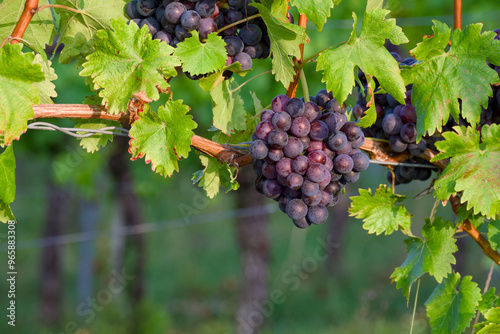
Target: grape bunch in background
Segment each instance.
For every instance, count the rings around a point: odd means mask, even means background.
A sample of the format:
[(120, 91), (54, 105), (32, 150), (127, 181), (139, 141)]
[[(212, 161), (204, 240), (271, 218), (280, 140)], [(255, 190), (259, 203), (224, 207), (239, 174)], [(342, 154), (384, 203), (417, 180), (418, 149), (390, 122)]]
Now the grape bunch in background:
[[(406, 163), (414, 163), (432, 165), (423, 159), (417, 157), (424, 153), (428, 147), (435, 149), (434, 142), (439, 139), (434, 136), (424, 136), (418, 143), (416, 142), (417, 134), (416, 124), (417, 118), (416, 110), (411, 102), (411, 85), (409, 85), (406, 92), (405, 105), (401, 104), (388, 93), (374, 95), (374, 100), (377, 116), (377, 120), (371, 127), (363, 129), (364, 134), (368, 137), (388, 140), (391, 150), (397, 153), (408, 151), (412, 157)], [(413, 180), (419, 180), (423, 181), (429, 179), (432, 173), (430, 168), (422, 168), (410, 166), (397, 166), (394, 171), (395, 173), (394, 185), (410, 183)], [(353, 115), (356, 119), (362, 117), (367, 109), (366, 104), (366, 95), (358, 88), (358, 99), (356, 104), (353, 108)], [(416, 63), (415, 58), (408, 58), (401, 60), (400, 56), (395, 53), (391, 53), (398, 62), (402, 65), (410, 66)], [(359, 77), (361, 83), (365, 84), (366, 80), (363, 73), (360, 70)], [(387, 176), (388, 181), (392, 184), (392, 173), (388, 171)], [(366, 86), (364, 86), (364, 91), (367, 91)], [(375, 78), (376, 86), (377, 82)]]
[[(195, 30), (199, 32), (200, 41), (206, 40), (209, 34), (216, 32), (224, 27), (258, 13), (257, 9), (250, 5), (254, 0), (230, 0), (226, 1), (204, 0), (183, 0), (179, 1), (169, 0), (158, 1), (154, 0), (133, 0), (127, 4), (125, 9), (128, 17), (140, 27), (147, 26), (153, 38), (165, 42), (174, 47), (179, 43), (191, 36), (191, 32)], [(243, 70), (252, 68), (252, 59), (264, 59), (270, 56), (270, 42), (266, 27), (262, 19), (256, 18), (226, 29), (220, 32), (221, 37), (225, 40), (228, 57), (226, 66), (239, 61)], [(199, 79), (199, 77), (194, 77), (187, 74), (191, 79)], [(230, 76), (232, 72), (226, 74)]]
[(272, 101), (272, 110), (264, 110), (261, 115), (261, 122), (257, 125), (249, 151), (253, 159), (254, 170), (257, 175), (256, 186), (257, 191), (279, 202), (279, 208), (289, 216), (297, 227), (305, 228), (313, 224), (320, 224), (326, 221), (328, 216), (327, 207), (333, 206), (337, 203), (339, 194), (346, 184), (357, 181), (360, 173), (368, 168), (369, 158), (359, 148), (363, 145), (365, 137), (361, 129), (353, 122), (348, 122), (345, 111), (327, 90), (322, 90), (308, 102), (295, 98), (290, 98), (285, 95), (278, 95)]

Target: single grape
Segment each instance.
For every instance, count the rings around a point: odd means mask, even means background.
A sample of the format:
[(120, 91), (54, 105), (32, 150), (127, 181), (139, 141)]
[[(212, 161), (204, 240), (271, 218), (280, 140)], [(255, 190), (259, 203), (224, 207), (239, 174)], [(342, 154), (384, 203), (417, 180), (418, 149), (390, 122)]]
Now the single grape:
[(140, 0), (136, 2), (136, 8), (138, 13), (143, 16), (147, 17), (154, 14), (157, 6), (156, 5), (156, 0)]
[(308, 209), (307, 206), (302, 200), (298, 199), (292, 199), (288, 204), (286, 208), (286, 212), (289, 217), (294, 220), (298, 220), (304, 218), (307, 214)]
[(299, 117), (303, 115), (305, 110), (305, 104), (300, 99), (296, 98), (292, 98), (286, 103), (285, 107), (285, 111), (290, 114), (290, 116), (294, 118)]
[(271, 110), (265, 110), (261, 113), (260, 117), (261, 121), (267, 121), (272, 122), (272, 117), (274, 116), (275, 112)]
[(216, 23), (212, 18), (208, 17), (209, 18), (204, 18), (202, 17), (200, 21), (199, 34), (200, 39), (207, 39), (209, 34), (212, 33), (217, 32), (218, 28)]
[(264, 141), (260, 140), (254, 140), (250, 146), (249, 151), (250, 155), (255, 159), (264, 159), (268, 154), (268, 149), (267, 145)]
[(419, 180), (424, 181), (430, 178), (432, 173), (430, 168), (418, 168), (417, 177), (415, 177)]
[(257, 59), (262, 55), (263, 49), (262, 45), (259, 43), (255, 44), (257, 45), (245, 45), (244, 49), (243, 51), (248, 54), (249, 54), (252, 59)]
[(408, 150), (410, 153), (410, 154), (418, 156), (423, 154), (427, 149), (427, 143), (425, 139), (423, 138), (418, 142), (420, 143), (412, 143), (408, 144)]
[(397, 169), (398, 169), (401, 176), (406, 179), (411, 180), (415, 179), (417, 175), (417, 171), (414, 167), (408, 166), (398, 166)]
[(400, 132), (400, 136), (403, 141), (407, 143), (411, 143), (416, 141), (417, 136), (417, 132), (415, 124), (409, 123), (402, 125)]
[(299, 228), (308, 228), (310, 225), (309, 221), (305, 217), (297, 220), (292, 220), (294, 225)]
[(342, 175), (341, 173), (337, 173), (334, 169), (330, 172), (331, 180), (332, 181), (339, 181), (341, 179)]
[(255, 132), (258, 138), (264, 141), (266, 141), (268, 140), (268, 136), (269, 134), (274, 128), (271, 122), (267, 121), (261, 121), (256, 127), (256, 128)]
[(322, 151), (316, 150), (317, 151), (310, 152), (308, 156), (309, 161), (312, 163), (319, 163), (324, 165), (326, 162), (327, 158), (326, 154)]
[(291, 172), (292, 174), (292, 159), (285, 157), (276, 163), (277, 174), (283, 177), (287, 177)]
[(321, 115), (319, 108), (314, 102), (310, 101), (305, 103), (304, 104), (304, 112), (302, 116), (306, 118), (309, 122), (312, 122), (318, 119)]
[[(249, 5), (253, 2), (255, 1), (251, 0), (244, 0), (245, 4), (245, 7), (241, 10), (245, 16), (246, 17), (251, 16), (257, 13), (258, 9), (252, 6)], [(258, 0), (254, 2), (260, 2)]]
[(325, 163), (325, 167), (329, 173), (330, 172), (333, 170), (333, 157), (331, 158), (328, 157), (328, 158)]
[(277, 175), (276, 164), (272, 163), (268, 163), (266, 161), (262, 167), (262, 175), (268, 179), (275, 180), (273, 179), (277, 179)]
[(319, 187), (318, 183), (310, 181), (311, 180), (304, 180), (302, 185), (301, 187), (302, 195), (310, 197), (316, 195), (319, 191)]
[(298, 137), (302, 137), (307, 136), (310, 132), (310, 122), (304, 117), (296, 117), (292, 122), (291, 126), (290, 131), (294, 136)]
[(408, 105), (403, 106), (400, 112), (400, 116), (402, 121), (405, 123), (416, 123), (417, 119), (417, 117), (415, 109), (411, 104), (406, 104)]
[(335, 152), (332, 150), (330, 150), (325, 144), (325, 149), (324, 147), (323, 151), (327, 157), (328, 159), (332, 160), (335, 156)]
[(403, 123), (400, 117), (393, 113), (385, 116), (382, 123), (382, 127), (383, 129), (385, 134), (389, 136), (399, 134), (400, 130), (403, 125)]
[(309, 145), (310, 145), (310, 141), (311, 141), (309, 137), (305, 136), (306, 137), (300, 137), (299, 139), (303, 144), (304, 150), (308, 149)]
[(273, 98), (271, 105), (274, 112), (285, 111), (286, 111), (286, 106), (287, 102), (291, 99), (288, 96), (281, 94)]
[(241, 70), (247, 70), (252, 68), (252, 58), (248, 54), (244, 52), (237, 53), (234, 57), (233, 63), (238, 62), (241, 64)]
[(327, 91), (326, 89), (322, 89), (317, 93), (315, 98), (316, 102), (317, 105), (322, 108), (326, 108), (326, 105), (333, 97), (332, 93)]
[(361, 172), (367, 169), (369, 165), (369, 157), (365, 154), (360, 152), (352, 155), (350, 155), (353, 161), (353, 170), (356, 172)]
[(338, 131), (333, 131), (330, 135), (327, 142), (329, 148), (334, 151), (339, 151), (346, 147), (348, 141), (346, 136), (344, 132)]
[(165, 10), (164, 15), (167, 21), (171, 23), (178, 24), (180, 23), (180, 19), (183, 13), (187, 11), (186, 7), (181, 3), (179, 2), (172, 2), (165, 7)]
[(329, 132), (338, 131), (347, 123), (347, 116), (344, 114), (330, 112), (326, 112), (328, 113), (323, 114), (320, 119), (327, 124), (329, 131)]
[(196, 3), (195, 7), (195, 11), (203, 18), (207, 18), (211, 17), (214, 13), (216, 9), (215, 0), (201, 0)]
[(319, 182), (323, 181), (328, 173), (324, 165), (317, 163), (310, 163), (308, 168), (306, 172), (307, 178), (311, 181), (320, 183)]
[(350, 142), (352, 150), (353, 149), (359, 149), (363, 144), (365, 140), (365, 136), (362, 132), (361, 135), (357, 140)]
[(293, 159), (301, 155), (304, 150), (302, 142), (298, 138), (294, 137), (288, 137), (288, 142), (284, 148), (283, 147), (283, 152), (285, 156), (290, 158)]
[(326, 176), (326, 178), (322, 181), (318, 183), (320, 189), (324, 189), (331, 181), (331, 177), (330, 173), (327, 173)]
[(185, 39), (190, 37), (192, 36), (190, 31), (186, 30), (182, 25), (177, 25), (175, 31), (175, 35), (180, 41), (184, 41)]
[(321, 224), (325, 222), (327, 220), (328, 216), (328, 211), (324, 205), (320, 204), (319, 205), (312, 207), (310, 207), (307, 214), (307, 218), (311, 223), (316, 224)]
[(243, 8), (244, 0), (228, 0), (228, 4), (231, 9), (237, 11), (241, 10)]
[(127, 22), (128, 25), (132, 22), (139, 26), (139, 25), (142, 20), (143, 19), (137, 18), (136, 19), (132, 19)]
[(187, 30), (196, 30), (199, 28), (200, 24), (201, 17), (200, 16), (197, 12), (190, 10), (188, 10), (182, 14), (180, 18), (180, 22), (183, 28)]
[(287, 113), (282, 111), (280, 112), (275, 113), (272, 119), (272, 123), (275, 128), (280, 129), (284, 131), (288, 131), (290, 129), (292, 121), (291, 116)]
[(243, 41), (238, 37), (236, 36), (228, 36), (223, 38), (226, 45), (225, 47), (228, 54), (228, 56), (234, 56), (239, 53), (243, 51), (244, 47)]
[(325, 107), (325, 108), (327, 112), (340, 113), (345, 114), (345, 109), (343, 109), (335, 98), (333, 98), (329, 101), (328, 101)]
[(335, 197), (339, 195), (342, 189), (342, 188), (341, 184), (337, 181), (332, 181), (323, 189), (326, 191), (330, 193)]
[(292, 168), (293, 172), (298, 173), (296, 174), (304, 175), (306, 172), (309, 165), (309, 158), (303, 155), (298, 155), (292, 162)]
[(334, 170), (338, 173), (344, 174), (349, 173), (352, 169), (354, 164), (352, 159), (349, 155), (345, 154), (341, 154), (337, 156), (336, 156), (334, 160)]
[(288, 190), (287, 182), (287, 178), (283, 177), (279, 175), (277, 175), (277, 178), (276, 178), (279, 183), (284, 187), (285, 187), (284, 192), (287, 188)]
[(363, 135), (363, 133), (361, 129), (357, 126), (355, 122), (347, 122), (342, 126), (341, 131), (345, 133), (348, 140), (348, 141), (352, 142), (356, 140), (361, 136)]
[(288, 141), (288, 137), (287, 133), (283, 131), (278, 129), (274, 129), (269, 133), (268, 138), (268, 143), (270, 147), (275, 148), (281, 149), (285, 147), (287, 145)]
[(338, 155), (343, 154), (348, 154), (352, 151), (352, 147), (351, 142), (348, 141), (346, 145), (343, 149), (336, 151), (337, 156)]
[(359, 178), (360, 174), (357, 172), (351, 170), (350, 172), (343, 174), (342, 179), (347, 183), (352, 183), (356, 182)]
[(154, 39), (156, 39), (168, 43), (166, 44), (170, 44), (173, 41), (174, 37), (172, 34), (170, 34), (164, 30), (160, 30), (154, 35)]
[(408, 145), (407, 143), (403, 141), (399, 135), (394, 135), (390, 137), (389, 141), (389, 145), (392, 150), (397, 153), (402, 152), (406, 150)]
[[(302, 192), (299, 190), (291, 189), (287, 187), (285, 187), (283, 191), (283, 195), (289, 197), (293, 199), (297, 198), (301, 198), (302, 196)], [(286, 182), (286, 177), (285, 179), (285, 184)]]
[(255, 45), (261, 41), (262, 37), (262, 31), (259, 26), (258, 26), (254, 24), (246, 24), (240, 29), (239, 34), (240, 37), (246, 45)]
[(329, 133), (329, 130), (327, 124), (322, 121), (318, 120), (311, 123), (310, 124), (310, 129), (309, 136), (312, 140), (316, 140), (321, 141), (327, 138)]
[(224, 15), (224, 23), (225, 21), (226, 25), (229, 25), (235, 22), (239, 21), (243, 19), (243, 14), (241, 11), (229, 9)]
[(315, 206), (319, 204), (321, 202), (322, 198), (322, 194), (321, 189), (318, 193), (312, 196), (302, 196), (302, 201), (308, 206)]
[(321, 190), (322, 198), (319, 205), (324, 205), (322, 206), (329, 207), (335, 205), (333, 202), (334, 202), (334, 196), (328, 192), (324, 190)]
[(283, 150), (281, 149), (270, 148), (267, 156), (269, 159), (270, 160), (274, 162), (278, 162), (284, 155)]
[(134, 0), (126, 4), (126, 12), (127, 16), (131, 19), (142, 19), (142, 15), (139, 12), (137, 8), (138, 6), (138, 1), (136, 0)]
[(290, 173), (286, 179), (287, 181), (287, 186), (291, 189), (297, 190), (297, 189), (301, 188), (302, 185), (304, 180), (303, 176), (296, 173)]
[(310, 144), (308, 148), (308, 153), (310, 153), (314, 151), (320, 150), (324, 150), (325, 149), (325, 145), (323, 141), (317, 141), (313, 140), (309, 142), (311, 143)]
[(283, 188), (278, 182), (277, 180), (266, 180), (264, 183), (263, 190), (264, 194), (269, 198), (277, 198), (281, 195)]
[(262, 178), (257, 179), (255, 183), (255, 187), (256, 191), (262, 194), (264, 194), (264, 185), (266, 180), (263, 176)]

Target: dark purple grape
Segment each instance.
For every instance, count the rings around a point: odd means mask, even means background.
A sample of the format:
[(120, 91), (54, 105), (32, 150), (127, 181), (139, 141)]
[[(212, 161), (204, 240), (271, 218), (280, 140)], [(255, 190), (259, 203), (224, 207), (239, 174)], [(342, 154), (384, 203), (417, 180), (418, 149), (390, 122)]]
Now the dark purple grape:
[(237, 10), (238, 11), (242, 9), (244, 4), (244, 0), (228, 0), (228, 3), (229, 7), (233, 10)]
[(258, 9), (249, 5), (253, 2), (257, 2), (260, 3), (260, 1), (259, 0), (255, 1), (251, 0), (244, 0), (245, 6), (241, 11), (242, 11), (245, 16), (246, 17), (251, 16), (257, 13)]
[(305, 103), (304, 104), (304, 112), (302, 116), (308, 119), (309, 122), (312, 122), (318, 119), (321, 115), (321, 113), (318, 106), (314, 103), (310, 101)]
[(303, 144), (304, 150), (308, 149), (308, 148), (310, 144), (310, 138), (307, 136), (303, 137), (298, 138), (300, 139)]
[(324, 147), (323, 151), (325, 154), (329, 159), (333, 159), (335, 157), (335, 153), (332, 149), (331, 151), (325, 144), (325, 149)]
[(338, 173), (345, 174), (351, 171), (353, 167), (353, 161), (351, 157), (349, 155), (345, 154), (340, 154), (335, 157), (334, 162), (334, 170)]
[(285, 156), (290, 158), (293, 159), (301, 155), (304, 150), (302, 142), (298, 138), (294, 137), (288, 137), (288, 142), (284, 148), (283, 147), (283, 152)]
[(286, 103), (285, 107), (285, 111), (290, 114), (290, 116), (294, 118), (299, 117), (303, 115), (305, 110), (305, 104), (300, 99), (296, 98), (292, 98)]
[(167, 21), (171, 23), (178, 24), (180, 23), (180, 19), (183, 13), (184, 13), (188, 10), (186, 8), (182, 3), (178, 2), (173, 2), (168, 4), (165, 8), (164, 15)]
[(397, 153), (405, 151), (407, 148), (408, 144), (403, 141), (399, 135), (394, 135), (390, 137), (389, 141), (389, 145), (392, 150)]
[(334, 204), (334, 196), (330, 193), (324, 190), (321, 190), (322, 198), (319, 205), (322, 205), (326, 207), (333, 206)]
[(252, 68), (252, 58), (248, 54), (244, 52), (237, 53), (234, 57), (233, 63), (238, 62), (241, 64), (241, 70), (247, 70)]
[(418, 170), (416, 178), (419, 180), (424, 181), (430, 178), (432, 173), (430, 168), (418, 168)]
[(417, 132), (415, 124), (409, 123), (402, 125), (400, 132), (400, 136), (403, 141), (407, 143), (411, 143), (416, 141), (417, 136)]
[(287, 178), (285, 178), (279, 175), (277, 175), (277, 180), (280, 184), (281, 185), (286, 188), (284, 190), (284, 192), (287, 188), (288, 190), (287, 183)]
[(345, 109), (342, 108), (335, 98), (333, 98), (329, 101), (328, 101), (325, 107), (326, 111), (329, 112), (340, 113), (345, 114)]
[(271, 105), (274, 112), (285, 111), (286, 111), (286, 106), (287, 102), (291, 99), (288, 96), (281, 94), (273, 98)]
[(331, 181), (331, 177), (330, 173), (327, 173), (326, 178), (322, 181), (318, 183), (320, 189), (324, 189)]
[(281, 195), (283, 188), (278, 182), (277, 180), (266, 180), (264, 183), (263, 190), (264, 194), (269, 198), (277, 198)]
[(139, 12), (137, 8), (138, 6), (138, 1), (136, 0), (134, 0), (126, 4), (126, 12), (127, 16), (131, 19), (142, 19), (142, 15)]
[(249, 54), (252, 59), (257, 59), (262, 55), (263, 49), (262, 45), (259, 43), (255, 44), (257, 45), (245, 45), (244, 49), (243, 51), (248, 54)]
[(393, 113), (385, 116), (382, 123), (382, 127), (384, 131), (384, 133), (388, 136), (399, 134), (400, 131), (403, 124), (401, 118), (397, 115)]
[(226, 25), (229, 25), (235, 22), (239, 21), (243, 19), (243, 14), (241, 11), (233, 10), (229, 9), (231, 10), (226, 11), (224, 15), (224, 23), (225, 21)]
[(286, 208), (287, 204), (293, 199), (287, 196), (281, 196), (279, 202), (278, 201), (279, 205), (278, 203), (279, 208), (282, 212), (286, 213)]
[(425, 139), (423, 138), (422, 137), (419, 143), (410, 143), (407, 148), (410, 153), (417, 156), (422, 155), (427, 149), (427, 143)]
[(350, 142), (351, 144), (351, 148), (354, 149), (358, 149), (364, 144), (365, 138), (365, 136), (362, 132), (361, 135), (357, 140)]
[(267, 121), (272, 122), (272, 117), (274, 116), (275, 112), (271, 110), (265, 110), (261, 113), (260, 117), (261, 121)]
[(249, 151), (250, 155), (255, 159), (264, 159), (268, 154), (268, 148), (265, 142), (261, 140), (254, 140), (250, 146)]
[(336, 151), (337, 156), (338, 155), (343, 154), (349, 154), (352, 150), (351, 142), (348, 141), (346, 145), (343, 149)]
[(267, 156), (269, 159), (270, 160), (274, 162), (278, 162), (284, 155), (283, 150), (281, 149), (270, 148)]
[(362, 105), (357, 103), (353, 106), (352, 113), (356, 120), (357, 119), (358, 119), (365, 115), (365, 111), (368, 109)]
[(262, 194), (264, 194), (264, 186), (266, 179), (262, 177), (256, 180), (255, 185), (256, 191)]
[(209, 34), (212, 33), (217, 32), (218, 28), (216, 22), (211, 18), (203, 18), (200, 20), (199, 35), (200, 39), (207, 39)]
[(298, 173), (296, 174), (304, 175), (306, 172), (309, 165), (309, 160), (306, 156), (300, 155), (299, 156), (292, 160), (292, 168), (293, 172)]
[(235, 36), (226, 36), (228, 37), (224, 37), (224, 42), (225, 40), (226, 45), (225, 47), (228, 54), (228, 56), (234, 56), (239, 53), (243, 51), (244, 47), (244, 45), (242, 41), (239, 37)]
[(352, 183), (356, 182), (359, 178), (360, 174), (359, 173), (354, 171), (351, 171), (343, 175), (342, 178), (347, 183)]
[(246, 45), (255, 45), (261, 41), (262, 37), (262, 32), (259, 26), (258, 26), (254, 24), (246, 24), (240, 29), (239, 34), (240, 37)]
[(352, 142), (356, 140), (361, 136), (363, 135), (363, 134), (362, 130), (358, 127), (356, 123), (352, 122), (348, 122), (342, 126), (341, 131), (345, 133), (348, 140), (348, 141)]
[(347, 123), (347, 119), (346, 115), (337, 113), (327, 112), (321, 116), (321, 121), (325, 122), (328, 126), (329, 132), (337, 131), (341, 129), (344, 124)]
[(294, 225), (299, 228), (307, 228), (311, 225), (310, 224), (306, 218), (307, 217), (305, 217), (298, 220), (292, 220)]
[(311, 206), (315, 206), (319, 204), (321, 202), (322, 198), (322, 194), (321, 189), (319, 192), (312, 196), (302, 196), (302, 200), (306, 205)]
[(316, 195), (319, 191), (319, 187), (318, 183), (307, 180), (304, 180), (302, 185), (301, 187), (302, 195), (310, 197)]
[(330, 172), (333, 170), (333, 159), (334, 157), (330, 158), (328, 158), (325, 163), (325, 167), (329, 173)]
[(297, 117), (292, 121), (292, 125), (291, 126), (290, 131), (294, 136), (298, 137), (302, 137), (306, 136), (310, 133), (310, 129), (311, 123), (304, 117)]
[(342, 188), (341, 184), (337, 181), (332, 181), (323, 189), (326, 191), (330, 193), (335, 197), (339, 195), (342, 189)]
[(338, 131), (333, 131), (330, 135), (327, 143), (329, 148), (334, 151), (339, 151), (346, 147), (348, 141), (346, 136), (344, 132)]
[(195, 11), (203, 18), (207, 18), (211, 17), (214, 13), (216, 9), (215, 0), (201, 0), (196, 3), (195, 7)]
[(138, 13), (143, 16), (147, 17), (154, 14), (155, 11), (157, 6), (156, 4), (156, 0), (140, 0), (136, 2), (136, 8)]
[(319, 163), (324, 165), (326, 162), (327, 158), (326, 154), (322, 151), (317, 150), (309, 153), (308, 158), (311, 164), (312, 163)]
[(288, 141), (288, 137), (287, 133), (283, 131), (278, 129), (275, 129), (270, 132), (268, 136), (268, 140), (267, 140), (270, 147), (279, 149), (283, 148), (287, 145)]
[(196, 30), (199, 28), (200, 24), (201, 17), (200, 16), (197, 12), (190, 10), (188, 10), (182, 14), (180, 18), (180, 22), (183, 28), (187, 30)]
[(272, 119), (272, 123), (275, 128), (280, 129), (284, 131), (288, 131), (290, 129), (292, 121), (291, 116), (287, 113), (282, 111), (280, 112), (275, 113)]
[(161, 31), (161, 24), (153, 17), (146, 17), (148, 18), (144, 18), (139, 24), (139, 27), (141, 28), (146, 25), (149, 30), (149, 33), (154, 36), (160, 29)]
[(138, 27), (139, 25), (142, 20), (139, 18), (135, 18), (137, 19), (132, 19), (127, 22), (127, 23), (129, 26), (131, 22), (135, 23)]
[(160, 30), (154, 35), (154, 39), (156, 39), (166, 43), (169, 44), (173, 41), (174, 37), (172, 34), (170, 34), (164, 30)]
[(408, 105), (403, 106), (400, 112), (400, 116), (402, 121), (405, 123), (416, 123), (417, 119), (417, 117), (415, 109), (412, 105)]
[(334, 170), (333, 169), (330, 173), (331, 179), (331, 181), (339, 181), (341, 179), (342, 175), (341, 173), (338, 173)]
[(302, 200), (298, 199), (292, 199), (288, 204), (286, 208), (286, 212), (289, 217), (294, 220), (298, 220), (304, 218), (307, 214), (308, 209), (307, 206)]
[(328, 173), (324, 165), (317, 163), (310, 163), (308, 168), (306, 172), (306, 174), (309, 180), (315, 182), (319, 182), (323, 181)]
[(262, 168), (262, 172), (263, 176), (267, 178), (272, 180), (277, 179), (277, 175), (276, 164), (272, 163), (269, 163), (265, 162)]
[(290, 173), (286, 179), (287, 181), (287, 186), (291, 189), (297, 190), (297, 189), (301, 188), (302, 185), (304, 180), (302, 175), (300, 175), (296, 173)]
[(267, 121), (261, 121), (256, 127), (255, 134), (256, 132), (257, 138), (258, 138), (264, 141), (266, 141), (268, 140), (268, 136), (271, 131), (275, 129), (274, 128), (271, 122)]
[(416, 178), (417, 174), (417, 170), (413, 167), (409, 166), (400, 166), (396, 168), (399, 170), (400, 175), (404, 178), (408, 180), (412, 180)]
[(328, 216), (328, 211), (324, 205), (320, 204), (319, 205), (312, 207), (310, 207), (307, 214), (307, 218), (311, 223), (316, 224), (321, 224), (325, 222), (327, 220)]
[(367, 169), (369, 165), (369, 157), (365, 154), (360, 152), (352, 155), (350, 155), (353, 161), (353, 170), (356, 172), (361, 172)]
[(322, 89), (317, 93), (315, 98), (316, 102), (317, 105), (322, 108), (326, 108), (326, 105), (333, 97), (332, 93), (327, 91), (326, 89)]
[(285, 157), (276, 163), (277, 174), (283, 177), (287, 177), (291, 172), (292, 174), (292, 159)]
[(321, 121), (318, 120), (311, 123), (310, 124), (310, 128), (309, 137), (313, 140), (321, 141), (327, 138), (329, 133), (329, 131), (328, 127), (325, 122)]
[(178, 40), (183, 41), (187, 38), (191, 37), (192, 36), (191, 32), (182, 27), (182, 25), (177, 25), (175, 31), (175, 36), (176, 36)]
[[(293, 199), (297, 198), (301, 198), (302, 196), (302, 192), (299, 190), (291, 189), (287, 187), (285, 187), (283, 191), (283, 195), (289, 197)], [(286, 177), (285, 179), (285, 184), (286, 182)]]

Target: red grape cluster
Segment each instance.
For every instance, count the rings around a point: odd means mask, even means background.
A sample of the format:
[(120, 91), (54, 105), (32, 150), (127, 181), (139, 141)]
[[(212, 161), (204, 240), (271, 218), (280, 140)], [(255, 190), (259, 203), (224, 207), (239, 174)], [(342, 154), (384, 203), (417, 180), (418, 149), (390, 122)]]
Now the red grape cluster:
[[(125, 7), (128, 17), (140, 27), (147, 26), (153, 38), (167, 43), (174, 47), (179, 43), (191, 36), (191, 31), (197, 30), (201, 41), (207, 39), (208, 35), (258, 12), (256, 8), (249, 5), (253, 2), (260, 2), (260, 0), (230, 0), (226, 1), (206, 0), (131, 0)], [(243, 70), (252, 68), (252, 59), (264, 59), (270, 56), (270, 41), (264, 21), (259, 17), (228, 28), (220, 32), (225, 42), (228, 55), (226, 66), (239, 61)], [(193, 76), (186, 72), (187, 76), (196, 80), (203, 76)], [(225, 73), (226, 78), (231, 76), (232, 72)]]
[(370, 158), (359, 150), (365, 138), (361, 129), (353, 122), (348, 122), (344, 109), (327, 90), (322, 90), (308, 102), (295, 98), (290, 98), (285, 95), (278, 95), (272, 101), (272, 110), (264, 110), (261, 115), (261, 122), (257, 125), (249, 151), (254, 160), (254, 170), (257, 175), (256, 186), (257, 191), (279, 202), (279, 208), (289, 216), (297, 227), (305, 228), (313, 224), (320, 224), (326, 221), (328, 214), (327, 208), (336, 204), (340, 193), (346, 184), (357, 181), (360, 173), (368, 168)]
[[(418, 143), (416, 142), (417, 134), (416, 124), (417, 118), (415, 109), (411, 102), (411, 85), (409, 85), (406, 92), (405, 105), (401, 104), (388, 93), (374, 95), (377, 118), (376, 122), (370, 127), (363, 130), (366, 136), (381, 139), (388, 139), (391, 150), (397, 153), (407, 151), (413, 156), (406, 162), (409, 163), (429, 164), (424, 160), (417, 157), (424, 153), (428, 147), (435, 149), (434, 142), (438, 139), (434, 136), (424, 136)], [(431, 174), (431, 169), (408, 166), (399, 166), (395, 168), (395, 184), (408, 183), (415, 179), (424, 181), (430, 178)], [(362, 117), (367, 109), (366, 104), (366, 94), (363, 94), (358, 86), (358, 99), (356, 104), (353, 108), (353, 115), (356, 119)], [(391, 53), (400, 64), (410, 66), (418, 62), (413, 58), (408, 58), (401, 60), (400, 56), (395, 53)], [(359, 72), (359, 78), (362, 83), (366, 83), (363, 72)], [(388, 172), (387, 177), (388, 181), (392, 183), (392, 173)], [(365, 92), (368, 91), (364, 86)], [(378, 85), (375, 79), (376, 87)]]

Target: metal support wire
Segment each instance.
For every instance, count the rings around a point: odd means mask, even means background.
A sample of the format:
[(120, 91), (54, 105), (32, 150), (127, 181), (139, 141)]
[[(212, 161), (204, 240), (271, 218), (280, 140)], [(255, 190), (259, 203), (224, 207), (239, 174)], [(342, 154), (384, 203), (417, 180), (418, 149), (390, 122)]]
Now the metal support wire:
[(399, 166), (416, 167), (421, 168), (425, 168), (438, 169), (436, 166), (432, 165), (422, 164), (416, 163), (400, 162), (396, 162), (382, 161), (374, 160), (370, 159), (370, 163), (372, 163), (382, 165)]
[[(33, 122), (26, 127), (29, 129), (43, 130), (54, 131), (59, 131), (68, 135), (78, 138), (84, 138), (89, 137), (95, 134), (103, 134), (110, 135), (123, 136), (128, 137), (128, 130), (120, 127), (108, 126), (110, 127), (104, 127), (100, 129), (92, 129), (74, 128), (60, 127), (50, 123), (44, 122)], [(85, 134), (78, 134), (83, 133)]]

